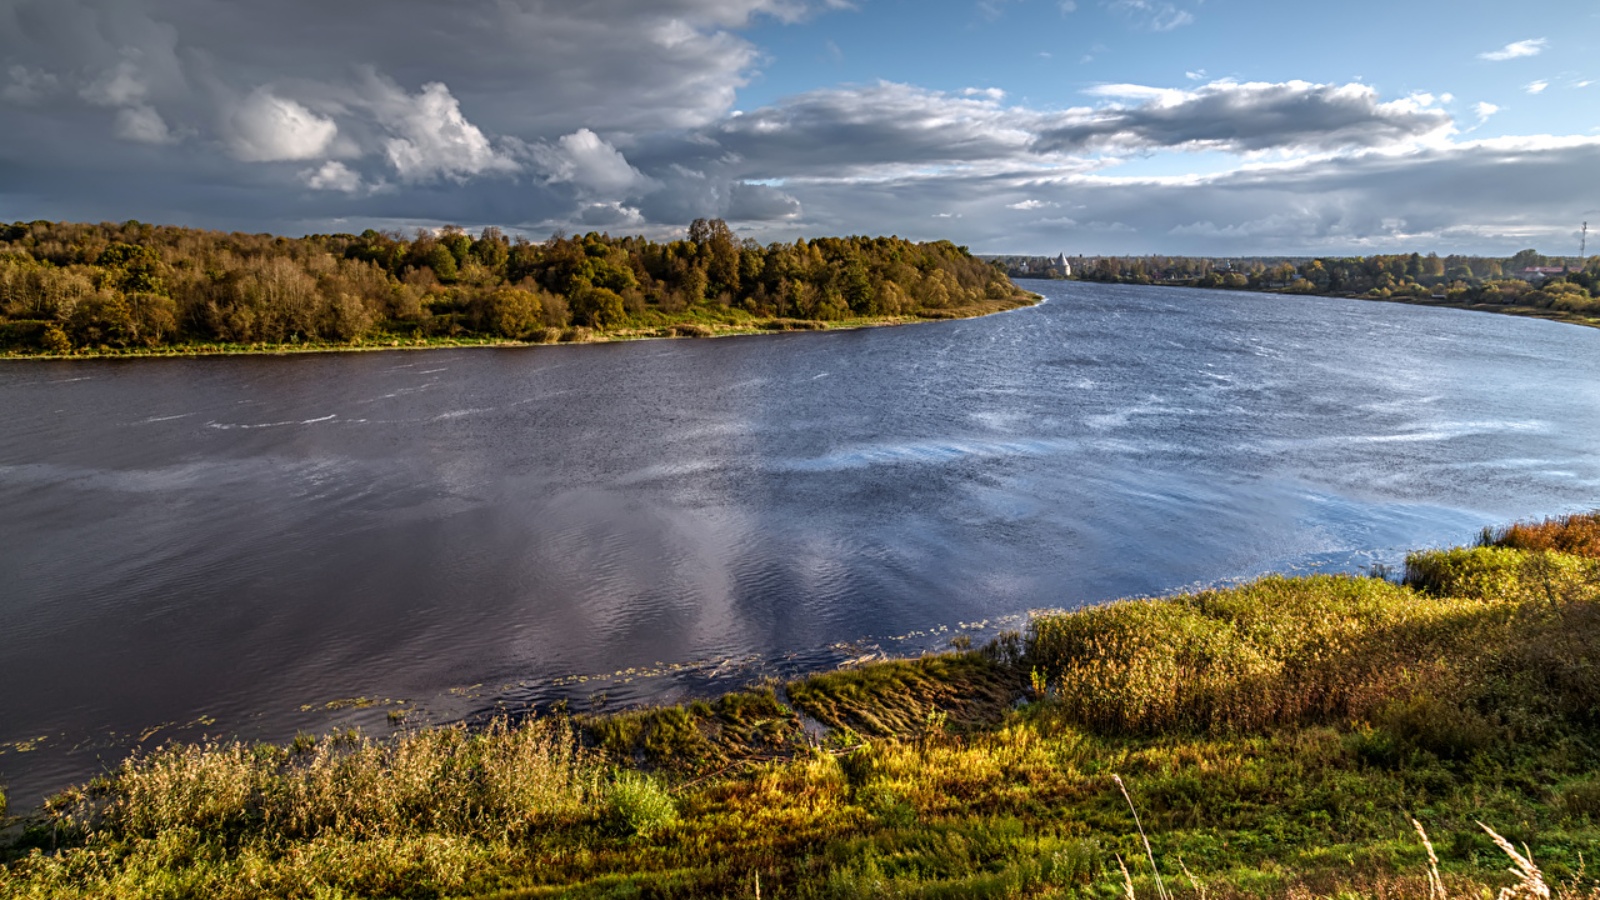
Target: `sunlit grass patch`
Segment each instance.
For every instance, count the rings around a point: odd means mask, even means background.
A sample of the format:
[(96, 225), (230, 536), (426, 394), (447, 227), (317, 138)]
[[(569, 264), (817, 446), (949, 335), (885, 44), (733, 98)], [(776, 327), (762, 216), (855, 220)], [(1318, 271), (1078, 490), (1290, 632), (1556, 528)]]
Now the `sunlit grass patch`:
[(804, 743), (799, 721), (793, 712), (778, 701), (775, 691), (769, 687), (755, 690), (728, 694), (713, 701), (696, 701), (689, 704), (650, 708), (582, 718), (583, 728), (597, 746), (619, 761), (655, 768), (666, 768), (688, 773), (703, 773), (741, 759), (787, 753)]
[(826, 725), (871, 736), (914, 735), (932, 727), (970, 728), (999, 722), (1021, 686), (1016, 671), (980, 653), (971, 652), (889, 662), (815, 676), (788, 684), (788, 695), (799, 708)]

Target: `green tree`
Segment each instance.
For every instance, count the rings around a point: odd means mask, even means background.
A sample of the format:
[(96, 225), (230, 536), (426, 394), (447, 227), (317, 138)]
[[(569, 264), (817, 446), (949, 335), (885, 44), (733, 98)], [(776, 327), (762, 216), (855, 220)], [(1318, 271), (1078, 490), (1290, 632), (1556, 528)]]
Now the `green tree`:
[(1524, 249), (1513, 255), (1508, 261), (1505, 267), (1515, 273), (1531, 267), (1545, 266), (1546, 259), (1534, 249)]
[(500, 336), (515, 339), (522, 339), (542, 324), (543, 306), (540, 296), (528, 290), (508, 287), (491, 291), (484, 295), (481, 312), (482, 328)]
[(596, 287), (589, 287), (578, 292), (570, 304), (574, 323), (600, 329), (609, 328), (621, 324), (626, 314), (623, 300), (620, 295), (606, 288)]
[(482, 265), (497, 273), (502, 273), (510, 257), (510, 245), (499, 228), (489, 227), (483, 230), (478, 239), (471, 244), (470, 255)]
[(441, 282), (450, 283), (454, 281), (458, 275), (457, 259), (448, 246), (441, 242), (433, 245), (426, 252), (423, 258), (423, 264), (430, 268)]

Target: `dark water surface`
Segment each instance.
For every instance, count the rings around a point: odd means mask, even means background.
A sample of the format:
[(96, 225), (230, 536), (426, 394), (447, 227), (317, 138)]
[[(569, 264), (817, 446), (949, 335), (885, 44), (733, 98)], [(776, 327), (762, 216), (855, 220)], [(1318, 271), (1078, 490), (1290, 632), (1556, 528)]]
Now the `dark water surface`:
[(137, 743), (204, 733), (284, 740), (297, 730), (354, 722), (382, 733), (390, 706), (347, 709), (346, 698), (413, 701), (438, 718), (561, 696), (613, 704), (733, 685), (753, 671), (823, 665), (868, 649), (941, 644), (958, 628), (1022, 613), (1283, 570), (1360, 569), (1423, 545), (1469, 541), (1481, 525), (1600, 504), (1600, 331), (1506, 317), (1363, 302), (1056, 283), (1045, 306), (977, 320), (834, 334), (522, 349), (153, 361), (0, 364), (0, 778), (22, 802), (104, 768)]

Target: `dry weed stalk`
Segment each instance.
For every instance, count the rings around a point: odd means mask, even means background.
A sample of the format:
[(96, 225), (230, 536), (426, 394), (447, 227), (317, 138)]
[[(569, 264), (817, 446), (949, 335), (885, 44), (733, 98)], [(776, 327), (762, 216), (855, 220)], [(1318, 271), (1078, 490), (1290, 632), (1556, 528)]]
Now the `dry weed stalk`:
[(1120, 854), (1115, 854), (1122, 876), (1127, 900), (1137, 900), (1130, 874)]
[(1429, 870), (1428, 875), (1430, 900), (1447, 900), (1447, 895), (1444, 889), (1441, 876), (1439, 872), (1439, 863), (1433, 846), (1422, 824), (1413, 817), (1411, 821), (1427, 853), (1429, 864)]
[(1178, 860), (1180, 868), (1201, 900), (1206, 900), (1206, 892), (1204, 886), (1195, 878), (1187, 867), (1181, 855), (1179, 855)]
[(1538, 900), (1549, 900), (1551, 893), (1543, 879), (1542, 874), (1531, 858), (1531, 852), (1525, 843), (1520, 854), (1510, 842), (1481, 821), (1477, 823), (1491, 838), (1499, 848), (1512, 858), (1514, 866), (1508, 870), (1519, 879), (1517, 884), (1501, 890), (1497, 900), (1520, 900), (1520, 898), (1538, 898)]
[[(1163, 900), (1171, 900), (1170, 895), (1166, 890), (1154, 857), (1152, 848), (1130, 796), (1120, 776), (1113, 774), (1113, 779), (1122, 793), (1135, 819), (1136, 826), (1143, 842), (1156, 882), (1159, 897)], [(1129, 886), (1130, 898), (1132, 895), (1131, 882)]]

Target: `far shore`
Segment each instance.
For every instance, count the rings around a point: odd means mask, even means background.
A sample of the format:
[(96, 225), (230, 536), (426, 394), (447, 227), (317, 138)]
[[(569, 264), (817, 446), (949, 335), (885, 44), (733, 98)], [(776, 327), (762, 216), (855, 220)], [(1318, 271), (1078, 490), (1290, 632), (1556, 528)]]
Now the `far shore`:
[(1484, 303), (1470, 303), (1428, 298), (1398, 297), (1380, 298), (1357, 295), (1335, 295), (1313, 294), (1308, 296), (1344, 296), (1350, 299), (1481, 312), (1540, 319), (1600, 329), (1600, 317), (1587, 316), (1563, 310), (1530, 306)]
[(422, 337), (391, 335), (351, 342), (310, 341), (306, 342), (235, 344), (209, 342), (151, 348), (81, 348), (67, 354), (0, 352), (0, 361), (18, 361), (181, 358), (228, 356), (281, 356), (306, 354), (482, 348), (521, 348), (568, 344), (594, 344), (652, 340), (719, 338), (810, 331), (845, 331), (975, 318), (1038, 305), (1044, 296), (1021, 289), (1011, 298), (940, 311), (935, 315), (900, 315), (857, 317), (835, 320), (751, 317), (731, 323), (690, 319), (649, 326), (598, 330), (587, 328), (547, 329), (538, 339), (522, 340), (479, 337)]
[[(1600, 316), (1589, 316), (1565, 310), (1527, 305), (1453, 301), (1444, 299), (1403, 296), (1377, 297), (1354, 293), (1326, 293), (1293, 291), (1280, 288), (1234, 288), (1213, 287), (1204, 289), (1217, 291), (1315, 298), (1336, 298), (1482, 312), (1541, 319), (1600, 329)], [(1149, 286), (1196, 288), (1202, 287), (1194, 283), (1170, 281), (1152, 281)], [(1084, 283), (1103, 283), (1082, 279), (1067, 279)]]

